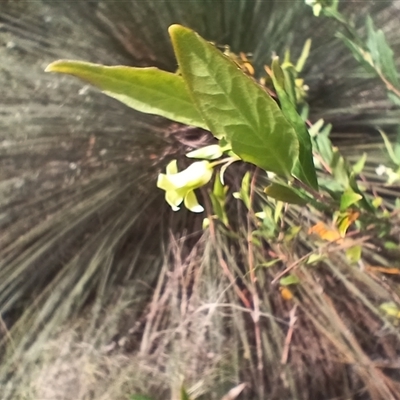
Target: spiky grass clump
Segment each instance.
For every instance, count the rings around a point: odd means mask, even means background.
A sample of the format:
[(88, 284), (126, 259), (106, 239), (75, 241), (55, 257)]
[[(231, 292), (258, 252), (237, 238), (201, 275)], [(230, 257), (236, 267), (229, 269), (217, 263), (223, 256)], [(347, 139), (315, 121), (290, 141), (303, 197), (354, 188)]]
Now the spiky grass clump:
[[(289, 43), (295, 53), (310, 35), (315, 39), (305, 78), (310, 87), (311, 118), (323, 117), (336, 124), (338, 142), (350, 156), (361, 149), (348, 139), (357, 128), (362, 139), (378, 121), (389, 128), (398, 116), (398, 110), (390, 110), (374, 80), (362, 75), (350, 56), (330, 34), (335, 27), (314, 20), (301, 0), (293, 3), (289, 11), (282, 1), (198, 2), (77, 2), (68, 4), (40, 1), (22, 5), (10, 2), (1, 6), (0, 15), (4, 22), (1, 81), (3, 86), (1, 128), (8, 135), (1, 143), (1, 229), (0, 300), (2, 343), (1, 392), (4, 399), (126, 399), (129, 394), (146, 393), (157, 399), (176, 398), (182, 379), (194, 398), (218, 399), (239, 382), (248, 382), (244, 398), (305, 399), (353, 398), (395, 399), (399, 390), (397, 360), (399, 337), (395, 324), (377, 309), (383, 301), (398, 301), (399, 289), (395, 279), (383, 278), (362, 268), (366, 265), (393, 265), (389, 253), (377, 254), (381, 244), (368, 241), (361, 266), (349, 265), (340, 246), (329, 249), (329, 259), (313, 267), (296, 262), (311, 251), (318, 251), (317, 245), (308, 235), (308, 227), (327, 217), (290, 206), (278, 221), (283, 232), (292, 226), (302, 226), (296, 240), (282, 241), (282, 233), (260, 247), (248, 245), (247, 213), (240, 202), (232, 200), (228, 211), (239, 223), (232, 233), (215, 224), (202, 233), (200, 218), (180, 212), (173, 216), (155, 186), (155, 176), (170, 158), (178, 157), (205, 140), (205, 133), (134, 112), (71, 79), (44, 75), (43, 68), (56, 58), (73, 58), (109, 64), (154, 65), (174, 71), (175, 63), (166, 34), (167, 27), (176, 21), (190, 26), (212, 41), (231, 45), (233, 51), (253, 52), (256, 68), (268, 63), (271, 51), (281, 52)], [(347, 11), (365, 14), (367, 10), (393, 35), (396, 9), (390, 2), (347, 5)], [(285, 301), (273, 279), (290, 265), (301, 280), (293, 299)], [(378, 189), (373, 170), (382, 153), (372, 144), (376, 155), (366, 169)], [(234, 170), (229, 178), (232, 188), (238, 187), (244, 171)], [(261, 266), (277, 254), (285, 261), (268, 268)], [(259, 265), (255, 282), (248, 275), (249, 265)], [(389, 208), (392, 193), (380, 188)], [(254, 314), (254, 301), (259, 301), (259, 315)]]

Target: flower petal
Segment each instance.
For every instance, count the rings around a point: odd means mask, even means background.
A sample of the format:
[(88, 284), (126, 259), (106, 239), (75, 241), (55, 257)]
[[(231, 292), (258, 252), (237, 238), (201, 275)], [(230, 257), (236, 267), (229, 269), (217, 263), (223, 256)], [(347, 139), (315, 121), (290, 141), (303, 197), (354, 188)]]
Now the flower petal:
[(210, 160), (214, 160), (220, 158), (223, 154), (223, 152), (220, 146), (221, 145), (216, 144), (207, 146), (197, 149), (186, 154), (187, 158), (198, 158)]
[(175, 185), (170, 181), (169, 176), (162, 173), (161, 172), (158, 176), (157, 183), (157, 187), (166, 191), (173, 190), (175, 190)]
[(184, 199), (184, 203), (186, 208), (191, 211), (196, 213), (200, 213), (204, 211), (204, 208), (199, 204), (196, 196), (193, 190), (189, 191), (188, 191)]
[(170, 205), (173, 210), (173, 211), (177, 211), (180, 209), (179, 206), (182, 202), (184, 198), (184, 197), (180, 192), (173, 190), (169, 190), (171, 191), (166, 191), (165, 198), (168, 204)]
[(167, 175), (176, 174), (178, 173), (177, 160), (173, 159), (167, 166), (166, 169), (166, 173)]
[(208, 161), (199, 161), (193, 163), (186, 169), (182, 171), (177, 174), (169, 176), (170, 182), (174, 184), (176, 188), (181, 188), (185, 187), (189, 189), (193, 189), (198, 188), (204, 185), (209, 182), (212, 176), (213, 172), (211, 165)]

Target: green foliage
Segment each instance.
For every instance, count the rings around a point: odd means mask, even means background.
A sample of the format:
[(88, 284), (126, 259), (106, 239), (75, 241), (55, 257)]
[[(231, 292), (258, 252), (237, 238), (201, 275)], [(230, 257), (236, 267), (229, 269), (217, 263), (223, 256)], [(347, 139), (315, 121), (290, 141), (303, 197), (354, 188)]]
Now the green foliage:
[(281, 184), (275, 182), (265, 188), (264, 192), (269, 196), (277, 200), (285, 202), (292, 204), (304, 205), (308, 203), (308, 200), (301, 191), (297, 190), (294, 188), (287, 185)]
[(398, 71), (395, 64), (393, 51), (389, 46), (385, 38), (385, 36), (382, 30), (376, 30), (370, 16), (368, 16), (366, 20), (366, 24), (367, 36), (366, 45), (372, 60), (372, 66), (377, 70), (378, 74), (382, 74), (390, 83), (396, 87), (399, 87)]
[(297, 135), (299, 143), (299, 156), (293, 170), (293, 175), (295, 176), (304, 183), (308, 184), (312, 189), (318, 189), (318, 185), (315, 168), (313, 161), (312, 148), (310, 136), (302, 119), (296, 110), (295, 105), (290, 99), (288, 91), (286, 90), (284, 74), (280, 66), (277, 58), (275, 58), (272, 63), (272, 72), (271, 76), (273, 80), (274, 86), (279, 98), (283, 114), (293, 127)]
[(354, 193), (352, 189), (348, 188), (342, 195), (341, 197), (340, 204), (340, 210), (343, 211), (345, 210), (356, 203), (364, 197), (358, 193)]
[(193, 100), (214, 136), (219, 139), (224, 138), (231, 144), (233, 152), (237, 154), (243, 160), (254, 164), (261, 168), (275, 173), (284, 177), (289, 178), (297, 160), (299, 144), (294, 130), (283, 116), (276, 102), (258, 85), (241, 71), (235, 64), (212, 45), (191, 30), (174, 24), (169, 30), (181, 72), (191, 94)]
[(388, 97), (397, 105), (400, 105), (400, 90), (399, 73), (396, 66), (394, 58), (394, 54), (387, 42), (383, 31), (375, 28), (374, 24), (371, 17), (367, 15), (366, 22), (366, 30), (367, 36), (365, 40), (362, 39), (352, 25), (338, 10), (338, 0), (330, 1), (306, 0), (306, 3), (313, 7), (314, 13), (317, 17), (321, 13), (326, 16), (335, 19), (345, 28), (343, 32), (337, 32), (336, 36), (340, 38), (349, 49), (355, 58), (367, 71), (372, 73), (379, 77), (385, 85), (388, 93)]
[(208, 129), (191, 100), (183, 79), (179, 75), (160, 70), (156, 68), (140, 68), (121, 66), (108, 67), (96, 64), (78, 61), (59, 60), (50, 64), (45, 70), (49, 72), (57, 72), (75, 76), (97, 87), (107, 95), (116, 99), (134, 109), (145, 113), (156, 114), (182, 123)]
[[(266, 195), (276, 200), (298, 205), (312, 205), (319, 209), (344, 210), (355, 205), (372, 213), (376, 208), (363, 195), (354, 176), (362, 171), (365, 159), (361, 158), (353, 168), (332, 145), (329, 139), (330, 125), (325, 126), (322, 119), (307, 130), (304, 120), (296, 108), (304, 101), (303, 94), (299, 89), (304, 83), (299, 77), (310, 51), (311, 41), (307, 41), (295, 66), (290, 60), (290, 55), (287, 50), (284, 63), (280, 65), (277, 56), (273, 59), (271, 68), (266, 67), (272, 84), (272, 89), (276, 91), (280, 106), (254, 78), (245, 73), (242, 67), (192, 30), (179, 25), (172, 25), (169, 29), (181, 76), (150, 68), (105, 67), (81, 62), (61, 61), (51, 64), (46, 70), (72, 74), (97, 86), (107, 94), (124, 102), (137, 110), (156, 114), (182, 122), (209, 129), (219, 143), (191, 151), (186, 157), (201, 159), (179, 173), (176, 159), (168, 165), (166, 174), (159, 174), (157, 186), (165, 192), (166, 201), (176, 212), (183, 201), (186, 208), (194, 212), (204, 211), (193, 191), (209, 183), (217, 166), (221, 165), (220, 178), (214, 179), (214, 188), (209, 194), (215, 216), (227, 227), (229, 222), (225, 209), (227, 188), (223, 184), (224, 171), (233, 163), (239, 160), (251, 163), (269, 173), (270, 184), (263, 190)], [(347, 26), (350, 37), (341, 36), (359, 61), (372, 69), (390, 85), (398, 85), (397, 73), (395, 69), (392, 52), (388, 46), (381, 31), (375, 31), (371, 18), (367, 20), (367, 41), (364, 47), (344, 17), (339, 14), (336, 1), (316, 1), (307, 3), (313, 6), (315, 14), (323, 13)], [(234, 193), (234, 197), (241, 199), (250, 211), (249, 174), (245, 174), (240, 192)], [(316, 159), (318, 168), (331, 174), (331, 179), (322, 178), (321, 185), (324, 192), (320, 194), (312, 146), (318, 155)], [(382, 132), (385, 143), (393, 162), (398, 166), (398, 159), (386, 135)], [(211, 163), (206, 160), (219, 160)]]
[(280, 279), (279, 283), (283, 286), (287, 286), (299, 284), (300, 282), (299, 278), (297, 276), (290, 274)]

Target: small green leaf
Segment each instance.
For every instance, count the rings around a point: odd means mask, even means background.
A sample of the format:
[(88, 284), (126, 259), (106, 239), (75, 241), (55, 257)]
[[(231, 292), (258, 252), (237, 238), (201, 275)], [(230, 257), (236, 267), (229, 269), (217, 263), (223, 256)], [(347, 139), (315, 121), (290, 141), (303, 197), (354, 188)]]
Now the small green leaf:
[(372, 201), (371, 203), (373, 207), (377, 209), (378, 208), (380, 207), (383, 201), (382, 197), (375, 197)]
[(384, 131), (378, 129), (384, 141), (385, 146), (387, 150), (389, 156), (393, 162), (394, 163), (399, 166), (400, 166), (400, 160), (396, 154), (391, 143), (388, 138)]
[(281, 184), (276, 183), (272, 183), (272, 184), (265, 188), (264, 191), (267, 195), (277, 200), (292, 204), (303, 205), (307, 204), (306, 196), (302, 195), (300, 191), (288, 186)]
[(340, 32), (338, 32), (335, 36), (342, 40), (344, 44), (348, 47), (351, 52), (356, 60), (363, 66), (365, 70), (376, 75), (376, 72), (373, 66), (373, 61), (371, 57), (370, 53), (367, 52), (353, 41)]
[(326, 255), (322, 254), (320, 254), (312, 253), (308, 258), (306, 263), (310, 265), (318, 262), (326, 258)]
[(301, 117), (297, 112), (295, 106), (291, 100), (284, 85), (282, 85), (282, 68), (280, 67), (278, 58), (277, 57), (273, 60), (272, 67), (272, 79), (281, 104), (282, 112), (293, 127), (296, 133), (299, 143), (299, 156), (292, 172), (299, 180), (313, 188), (318, 190), (318, 185), (315, 168), (313, 160), (312, 147), (311, 139), (305, 124)]
[(235, 198), (241, 199), (249, 210), (250, 208), (250, 172), (246, 172), (242, 180), (240, 192), (235, 195), (235, 193), (233, 194)]
[(57, 72), (75, 76), (95, 86), (109, 96), (114, 98), (140, 112), (159, 115), (181, 123), (207, 129), (209, 129), (194, 105), (183, 80), (181, 76), (154, 68), (138, 68), (122, 66), (114, 66), (110, 67), (86, 62), (61, 60), (52, 63), (46, 68), (46, 72)]
[(384, 243), (384, 247), (389, 250), (398, 250), (399, 248), (399, 244), (394, 242), (388, 241)]
[(295, 67), (298, 73), (300, 73), (303, 69), (306, 62), (309, 56), (311, 47), (312, 41), (311, 39), (307, 39), (303, 47), (302, 52), (296, 64), (296, 67)]
[(327, 165), (331, 165), (332, 161), (333, 161), (333, 153), (332, 144), (329, 138), (329, 134), (331, 127), (331, 125), (329, 125), (323, 129), (315, 138), (314, 140), (319, 153)]
[(298, 277), (292, 274), (290, 274), (284, 277), (279, 280), (280, 285), (285, 286), (293, 285), (296, 284), (300, 283), (300, 281)]
[(229, 226), (229, 221), (225, 210), (226, 196), (226, 191), (220, 180), (218, 175), (215, 176), (213, 191), (210, 195), (211, 200), (214, 212), (218, 218), (225, 226)]
[(288, 232), (286, 232), (284, 237), (283, 240), (284, 242), (288, 243), (296, 237), (301, 230), (302, 229), (301, 226), (293, 226), (289, 228)]
[(134, 395), (130, 397), (130, 400), (155, 400), (147, 396), (141, 395)]
[(350, 189), (347, 189), (343, 194), (341, 197), (340, 204), (340, 210), (344, 212), (347, 208), (356, 203), (363, 198), (363, 196), (359, 194), (354, 192)]
[(181, 387), (180, 400), (190, 400), (190, 398), (188, 394), (183, 385)]
[(395, 105), (400, 106), (400, 97), (396, 94), (392, 92), (389, 92), (388, 90), (387, 95), (388, 97)]
[(365, 153), (363, 153), (362, 157), (354, 164), (352, 168), (354, 173), (358, 175), (359, 174), (363, 171), (365, 163), (367, 159), (367, 154)]
[(246, 161), (254, 164), (261, 168), (275, 173), (290, 179), (292, 170), (298, 158), (299, 145), (294, 130), (283, 115), (277, 104), (256, 82), (241, 71), (234, 62), (226, 57), (216, 48), (193, 31), (180, 25), (172, 25), (169, 30), (175, 52), (183, 78), (187, 84), (193, 100), (214, 136), (219, 139), (224, 138), (231, 143), (233, 152)]
[(356, 263), (360, 260), (362, 252), (362, 248), (360, 245), (356, 245), (346, 250), (346, 256), (349, 262), (352, 263)]
[(324, 124), (324, 120), (322, 119), (320, 119), (312, 125), (308, 130), (311, 137), (315, 137), (316, 136), (320, 133), (320, 131)]
[(339, 152), (337, 148), (335, 148), (333, 152), (333, 154), (331, 164), (333, 175), (336, 181), (344, 188), (350, 187), (349, 186), (349, 178), (350, 172), (348, 166), (346, 162)]

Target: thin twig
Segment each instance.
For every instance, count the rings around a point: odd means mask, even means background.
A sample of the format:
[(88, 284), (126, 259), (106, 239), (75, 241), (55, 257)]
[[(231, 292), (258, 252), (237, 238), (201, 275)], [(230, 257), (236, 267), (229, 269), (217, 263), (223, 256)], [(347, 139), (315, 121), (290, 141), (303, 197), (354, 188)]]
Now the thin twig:
[(252, 208), (254, 197), (258, 169), (256, 169), (252, 177), (250, 188), (249, 203), (249, 211), (247, 217), (247, 234), (248, 256), (248, 263), (250, 279), (252, 284), (253, 308), (252, 316), (254, 324), (256, 342), (257, 356), (257, 367), (259, 375), (259, 393), (261, 398), (264, 398), (264, 386), (263, 371), (264, 371), (260, 323), (260, 300), (257, 288), (257, 280), (255, 272), (254, 261), (252, 230), (252, 223), (253, 217)]
[(289, 327), (285, 340), (281, 358), (281, 364), (284, 365), (287, 363), (289, 352), (291, 342), (294, 330), (294, 326), (297, 320), (296, 312), (297, 310), (297, 303), (292, 309), (290, 312), (289, 317)]

